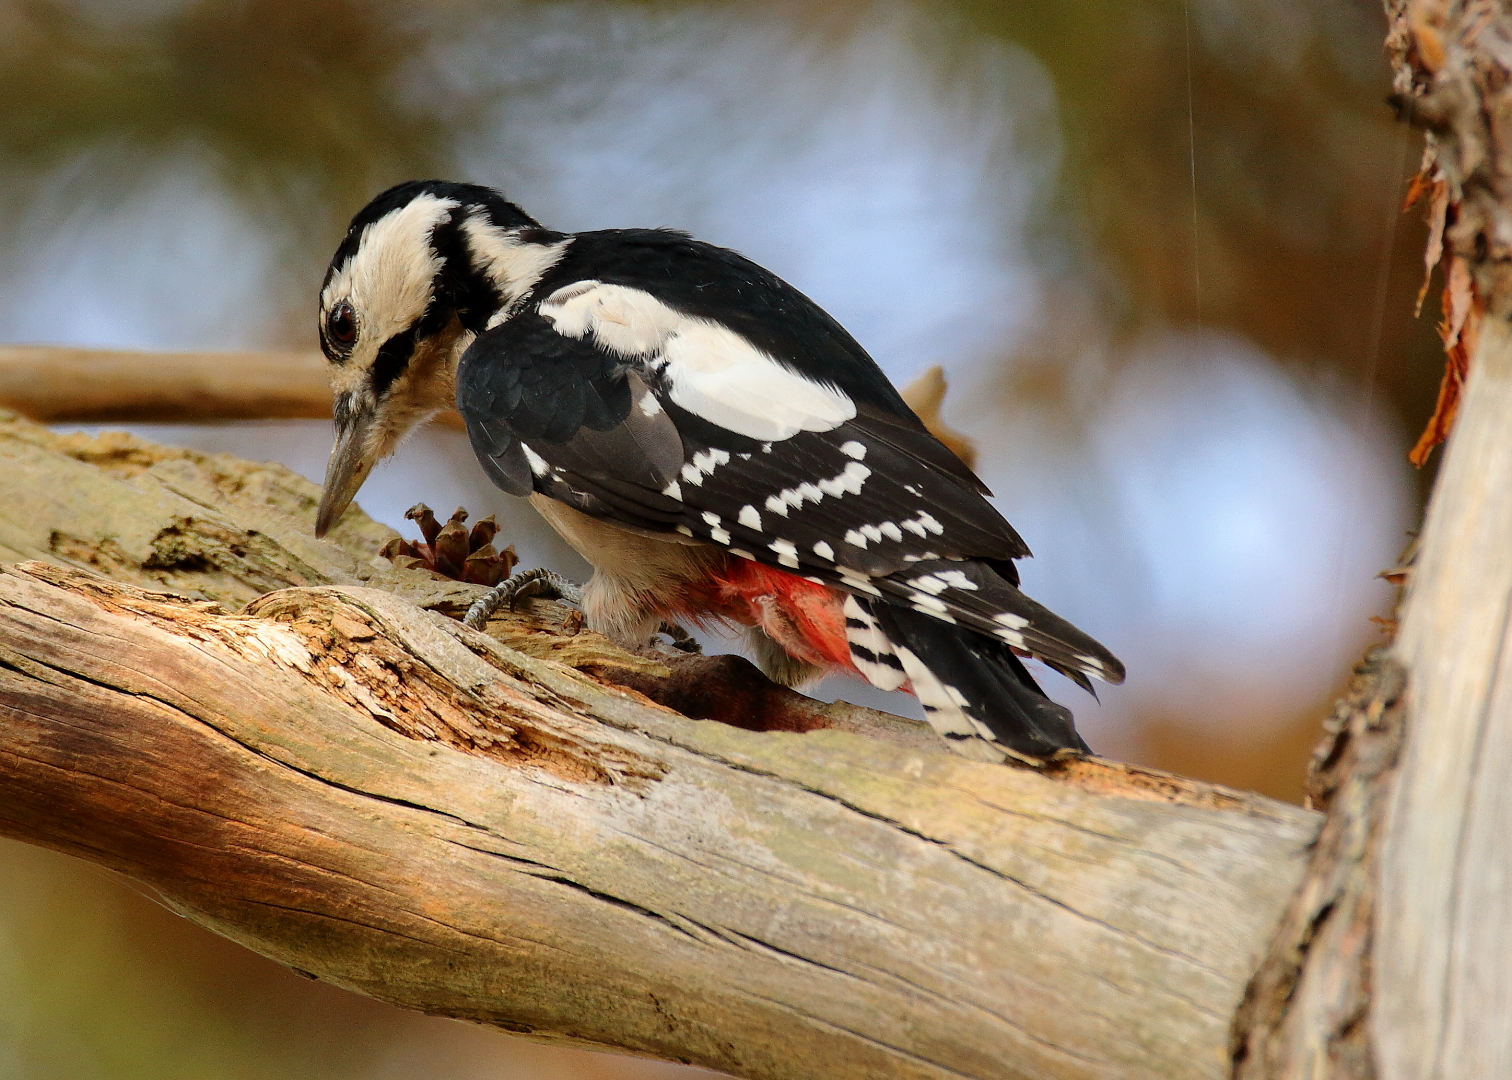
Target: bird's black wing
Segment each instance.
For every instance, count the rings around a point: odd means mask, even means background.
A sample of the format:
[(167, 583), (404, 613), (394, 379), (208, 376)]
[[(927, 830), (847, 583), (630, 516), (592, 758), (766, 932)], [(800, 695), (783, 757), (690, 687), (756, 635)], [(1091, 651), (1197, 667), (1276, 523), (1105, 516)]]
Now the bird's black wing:
[[(458, 372), (458, 403), (477, 454), (498, 486), (515, 495), (539, 491), (590, 513), (651, 531), (692, 533), (790, 569), (843, 567), (865, 576), (887, 575), (925, 558), (979, 558), (1009, 560), (1029, 554), (1019, 537), (981, 495), (930, 459), (945, 451), (934, 439), (869, 409), (824, 431), (799, 431), (784, 439), (757, 439), (721, 426), (674, 402), (657, 373), (607, 352), (590, 339), (565, 338), (540, 316), (525, 314), (487, 332), (468, 351)], [(720, 538), (722, 532), (743, 538), (745, 545)]]
[[(585, 513), (652, 534), (679, 534), (867, 596), (891, 599), (948, 623), (960, 623), (1038, 656), (1084, 683), (1086, 675), (1118, 681), (1123, 669), (1100, 645), (1019, 592), (1011, 560), (1029, 554), (1020, 537), (984, 499), (975, 478), (904, 406), (873, 363), (864, 381), (851, 369), (843, 380), (826, 381), (828, 355), (793, 355), (803, 343), (768, 339), (762, 349), (743, 334), (752, 306), (780, 313), (818, 308), (789, 287), (744, 279), (743, 299), (725, 301), (734, 313), (717, 318), (706, 295), (698, 316), (673, 308), (652, 281), (634, 285), (583, 277), (566, 283), (546, 282), (526, 309), (480, 336), (463, 357), (458, 374), (458, 403), (478, 457), (497, 485), (514, 494), (543, 493)], [(814, 336), (820, 349), (834, 349), (834, 328)], [(718, 265), (706, 276), (723, 282)]]

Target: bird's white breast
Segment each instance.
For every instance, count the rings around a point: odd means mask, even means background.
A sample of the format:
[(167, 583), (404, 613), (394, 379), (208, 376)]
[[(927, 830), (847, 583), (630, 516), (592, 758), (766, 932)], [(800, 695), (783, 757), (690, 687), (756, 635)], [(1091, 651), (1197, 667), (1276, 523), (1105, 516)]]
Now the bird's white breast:
[(654, 632), (661, 619), (654, 613), (689, 585), (706, 581), (711, 565), (725, 558), (723, 553), (705, 544), (656, 539), (581, 513), (538, 492), (528, 500), (566, 542), (594, 567), (594, 575), (584, 588), (583, 607), (590, 628), (630, 647), (640, 647)]

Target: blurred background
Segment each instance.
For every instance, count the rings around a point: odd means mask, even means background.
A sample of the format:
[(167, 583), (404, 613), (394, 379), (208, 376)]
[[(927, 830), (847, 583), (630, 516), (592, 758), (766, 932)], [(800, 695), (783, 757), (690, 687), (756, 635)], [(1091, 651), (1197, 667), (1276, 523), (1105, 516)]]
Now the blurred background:
[[(940, 363), (951, 381), (944, 417), (979, 444), (980, 472), (1037, 557), (1023, 566), (1027, 591), (1102, 639), (1128, 663), (1130, 679), (1095, 702), (1046, 674), (1099, 752), (1297, 800), (1320, 720), (1393, 598), (1380, 580), (1416, 523), (1431, 474), (1410, 472), (1403, 455), (1430, 411), (1441, 365), (1432, 302), (1413, 320), (1425, 229), (1399, 208), (1419, 140), (1390, 117), (1381, 9), (1373, 0), (833, 0), (654, 3), (449, 0), (0, 0), (0, 341), (149, 349), (314, 348), (314, 292), (348, 218), (380, 188), (433, 175), (494, 185), (555, 229), (671, 225), (744, 252), (803, 289), (847, 325), (899, 384)], [(448, 1021), (411, 1016), (303, 979), (173, 917), (123, 880), (49, 853), (0, 841), (0, 1080), (327, 1078), (334, 1080), (693, 1077), (696, 1070), (551, 1048)], [(401, 512), (415, 501), (497, 515), (527, 566), (542, 562), (580, 578), (587, 570), (525, 508), (487, 487), (460, 434), (422, 431), (366, 485), (361, 504), (411, 536)], [(136, 427), (145, 437), (283, 462), (318, 481), (331, 440), (328, 422)], [(831, 681), (820, 692), (907, 713), (909, 700)]]

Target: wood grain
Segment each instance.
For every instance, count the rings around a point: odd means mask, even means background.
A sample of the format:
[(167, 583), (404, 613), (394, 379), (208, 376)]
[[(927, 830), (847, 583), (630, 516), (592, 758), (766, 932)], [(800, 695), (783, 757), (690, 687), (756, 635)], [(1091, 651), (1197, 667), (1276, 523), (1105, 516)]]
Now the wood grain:
[(280, 591), (233, 616), (35, 563), (0, 575), (0, 831), (93, 859), (146, 882), (187, 915), (289, 965), (385, 1000), (574, 1044), (629, 1050), (755, 1077), (1222, 1077), (1229, 1017), (1300, 871), (1314, 816), (1256, 798), (1231, 811), (1096, 794), (1034, 772), (904, 748), (843, 732), (759, 733), (686, 718), (600, 685), (573, 669), (518, 653), (382, 591), (344, 586)]
[(1504, 780), (1512, 766), (1512, 444), (1512, 339), (1503, 319), (1487, 320), (1432, 502), (1395, 652), (1410, 676), (1408, 735), (1381, 866), (1377, 969), (1386, 992), (1377, 997), (1374, 1030), (1383, 1078), (1472, 1078), (1504, 1076), (1512, 1054), (1512, 966), (1507, 963), (1512, 930), (1512, 853), (1505, 840), (1512, 813), (1512, 790)]

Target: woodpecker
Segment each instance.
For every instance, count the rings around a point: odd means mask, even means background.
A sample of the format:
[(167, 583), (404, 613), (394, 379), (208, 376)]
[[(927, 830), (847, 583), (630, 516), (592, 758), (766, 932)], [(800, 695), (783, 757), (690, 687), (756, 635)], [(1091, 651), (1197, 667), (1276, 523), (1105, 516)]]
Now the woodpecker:
[(580, 599), (588, 626), (630, 647), (643, 645), (664, 621), (742, 625), (761, 667), (777, 682), (796, 686), (832, 670), (917, 696), (930, 723), (960, 754), (991, 761), (1087, 751), (1067, 709), (1047, 698), (1019, 657), (1032, 655), (1091, 691), (1090, 679), (1120, 683), (1124, 668), (1103, 646), (1021, 592), (1015, 560), (1031, 555), (1022, 538), (984, 498), (990, 493), (969, 468), (930, 434), (855, 338), (797, 289), (735, 252), (663, 228), (560, 233), (543, 227), (496, 191), (471, 184), (415, 180), (383, 192), (357, 214), (329, 266), (320, 297), (320, 339), (329, 363), (337, 431), (315, 529), (322, 536), (347, 508), (370, 471), (415, 425), (455, 403), (482, 469), (500, 490), (527, 499), (595, 570)]

